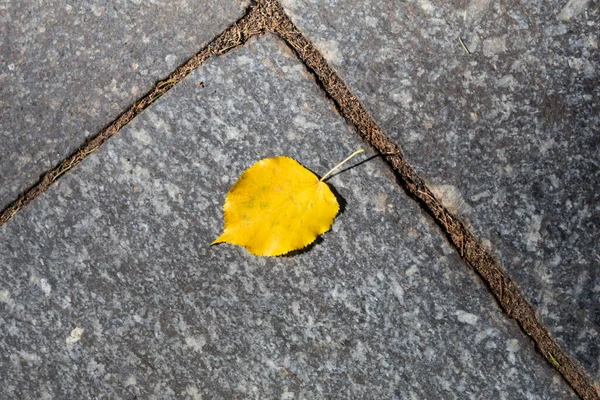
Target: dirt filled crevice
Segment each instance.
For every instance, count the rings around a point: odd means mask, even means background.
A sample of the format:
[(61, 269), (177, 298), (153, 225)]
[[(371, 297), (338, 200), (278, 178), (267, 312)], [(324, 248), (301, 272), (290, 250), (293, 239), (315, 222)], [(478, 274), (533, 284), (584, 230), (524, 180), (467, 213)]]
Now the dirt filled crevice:
[(244, 16), (226, 29), (196, 54), (170, 74), (167, 78), (159, 82), (128, 109), (96, 135), (86, 141), (80, 148), (57, 165), (43, 174), (38, 182), (25, 191), (13, 202), (6, 207), (0, 214), (0, 227), (4, 224), (23, 208), (44, 192), (58, 179), (66, 172), (78, 164), (96, 150), (160, 97), (204, 63), (211, 56), (223, 54), (243, 44), (251, 37), (264, 31), (263, 27), (267, 25), (263, 19), (264, 15), (256, 11), (257, 6), (253, 5)]
[(541, 322), (534, 309), (518, 286), (504, 271), (500, 262), (491, 255), (465, 224), (446, 209), (427, 186), (424, 181), (407, 162), (400, 149), (383, 131), (311, 42), (294, 25), (279, 3), (274, 0), (259, 0), (260, 13), (265, 15), (268, 22), (266, 29), (277, 34), (293, 49), (309, 71), (313, 73), (321, 87), (334, 102), (343, 116), (354, 124), (365, 140), (369, 142), (374, 149), (382, 155), (394, 172), (399, 183), (410, 197), (416, 200), (420, 205), (434, 220), (464, 260), (482, 279), (506, 314), (517, 321), (521, 328), (534, 342), (538, 350), (583, 399), (600, 399), (600, 389), (584, 369), (564, 351)]
[(20, 210), (49, 188), (58, 178), (91, 154), (161, 96), (205, 62), (211, 56), (223, 54), (245, 43), (249, 38), (265, 31), (273, 32), (283, 39), (294, 51), (307, 68), (316, 78), (317, 82), (336, 105), (341, 115), (354, 124), (364, 139), (383, 156), (394, 172), (399, 183), (410, 197), (416, 200), (420, 205), (434, 220), (467, 264), (479, 275), (507, 315), (516, 320), (524, 332), (531, 337), (540, 352), (583, 399), (600, 399), (600, 386), (592, 381), (583, 368), (569, 357), (561, 348), (542, 324), (535, 311), (515, 282), (505, 273), (501, 265), (462, 222), (446, 209), (408, 163), (402, 153), (401, 148), (391, 141), (314, 46), (293, 24), (276, 0), (259, 0), (249, 8), (247, 14), (224, 31), (204, 48), (153, 88), (98, 134), (86, 142), (74, 153), (43, 175), (40, 180), (0, 213), (0, 227)]

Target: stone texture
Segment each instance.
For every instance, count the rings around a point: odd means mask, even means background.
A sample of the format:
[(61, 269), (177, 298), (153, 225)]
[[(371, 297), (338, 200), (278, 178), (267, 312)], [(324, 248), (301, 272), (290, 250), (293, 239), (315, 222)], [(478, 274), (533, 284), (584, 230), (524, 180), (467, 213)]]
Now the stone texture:
[(477, 277), (470, 273), (430, 221), (398, 188), (390, 171), (376, 157), (330, 179), (345, 204), (332, 229), (312, 249), (295, 256), (271, 258), (251, 257), (244, 249), (228, 245), (208, 246), (222, 230), (222, 205), (227, 191), (243, 170), (260, 158), (284, 154), (294, 157), (319, 174), (361, 146), (356, 133), (348, 127), (290, 51), (275, 39), (266, 35), (225, 56), (212, 59), (149, 108), (121, 132), (0, 229), (0, 310), (0, 368), (10, 374), (0, 374), (3, 397), (68, 398), (201, 398), (446, 398), (564, 399), (576, 397), (534, 349), (531, 342), (499, 310)]
[(90, 136), (96, 134), (155, 84), (198, 51), (214, 37), (243, 14), (244, 6), (237, 0), (215, 1), (196, 1), (188, 0), (162, 1), (120, 0), (108, 2), (90, 1), (31, 1), (9, 0), (0, 5), (0, 28), (2, 39), (0, 46), (0, 211), (17, 198), (18, 194), (36, 182), (41, 174), (78, 148)]
[[(600, 379), (600, 217), (600, 118), (599, 41), (600, 11), (598, 3), (580, 0), (518, 3), (507, 1), (416, 1), (404, 2), (283, 0), (283, 4), (299, 28), (312, 39), (389, 135), (400, 144), (409, 160), (448, 208), (467, 220), (481, 239), (490, 244), (513, 278), (520, 283), (552, 333), (596, 378)], [(458, 38), (462, 37), (471, 54), (465, 53)]]

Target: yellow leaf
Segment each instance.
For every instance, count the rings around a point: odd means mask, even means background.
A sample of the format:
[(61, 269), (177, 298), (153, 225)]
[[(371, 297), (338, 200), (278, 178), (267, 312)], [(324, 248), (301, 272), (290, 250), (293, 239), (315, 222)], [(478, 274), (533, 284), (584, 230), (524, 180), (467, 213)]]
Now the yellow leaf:
[[(343, 162), (339, 164), (321, 179), (292, 158), (281, 156), (260, 160), (246, 170), (228, 192), (224, 206), (225, 227), (223, 233), (211, 244), (228, 243), (243, 246), (252, 254), (263, 256), (276, 256), (306, 247), (320, 235), (329, 230), (339, 210), (338, 201), (327, 184), (323, 181), (332, 171), (340, 166)], [(361, 150), (352, 155), (358, 154)]]

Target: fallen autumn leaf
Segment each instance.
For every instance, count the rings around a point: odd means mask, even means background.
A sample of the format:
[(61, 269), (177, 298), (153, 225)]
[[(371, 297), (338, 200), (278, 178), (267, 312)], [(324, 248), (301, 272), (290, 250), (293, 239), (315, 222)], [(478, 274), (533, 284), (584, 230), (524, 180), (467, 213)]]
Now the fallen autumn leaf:
[(324, 181), (331, 173), (354, 156), (362, 152), (362, 149), (355, 152), (331, 170), (320, 179), (294, 159), (282, 156), (260, 160), (245, 171), (227, 194), (224, 206), (225, 227), (223, 232), (212, 244), (227, 243), (243, 246), (252, 254), (263, 256), (279, 256), (303, 248), (310, 244), (320, 235), (329, 230), (339, 210), (338, 200)]

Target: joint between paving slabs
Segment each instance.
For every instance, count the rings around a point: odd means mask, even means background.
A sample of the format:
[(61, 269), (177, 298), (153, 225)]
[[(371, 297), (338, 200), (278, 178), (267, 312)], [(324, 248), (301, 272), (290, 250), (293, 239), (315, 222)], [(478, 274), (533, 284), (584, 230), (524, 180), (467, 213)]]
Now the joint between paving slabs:
[(584, 369), (572, 360), (559, 346), (539, 320), (534, 309), (517, 286), (503, 271), (500, 264), (484, 248), (469, 229), (437, 200), (422, 178), (416, 174), (403, 155), (400, 147), (392, 142), (315, 47), (293, 24), (279, 3), (274, 0), (258, 0), (251, 5), (246, 14), (165, 79), (159, 82), (147, 93), (97, 135), (88, 141), (77, 151), (54, 168), (46, 172), (38, 182), (0, 213), (0, 227), (63, 175), (97, 149), (155, 101), (206, 61), (211, 56), (223, 54), (245, 43), (249, 38), (266, 31), (274, 33), (287, 43), (296, 53), (299, 59), (315, 77), (316, 81), (324, 92), (336, 105), (341, 114), (354, 125), (366, 141), (384, 158), (395, 174), (399, 184), (434, 220), (467, 264), (479, 275), (507, 315), (517, 321), (524, 332), (532, 338), (540, 352), (583, 399), (600, 399), (600, 388), (587, 374)]
[(388, 137), (315, 47), (294, 25), (277, 0), (258, 0), (270, 17), (270, 23), (267, 29), (275, 33), (291, 47), (309, 71), (313, 73), (317, 81), (330, 99), (335, 103), (340, 113), (355, 126), (361, 135), (378, 153), (382, 155), (395, 174), (398, 182), (410, 197), (414, 199), (434, 220), (467, 264), (478, 274), (506, 314), (517, 321), (522, 330), (533, 340), (538, 350), (553, 368), (557, 370), (578, 395), (585, 399), (600, 399), (600, 387), (591, 378), (584, 368), (571, 358), (558, 344), (541, 322), (534, 309), (515, 282), (504, 272), (501, 265), (462, 222), (446, 209), (427, 186), (424, 181), (407, 162), (400, 148)]
[(221, 55), (243, 44), (251, 37), (264, 31), (264, 16), (256, 11), (257, 5), (253, 5), (240, 19), (226, 29), (196, 54), (170, 74), (167, 78), (157, 83), (152, 89), (139, 99), (129, 108), (96, 135), (87, 141), (75, 152), (62, 161), (58, 165), (42, 174), (38, 182), (25, 191), (13, 202), (0, 213), (0, 227), (36, 198), (44, 192), (58, 179), (64, 174), (82, 161), (101, 146), (159, 98), (201, 65), (209, 58), (216, 55)]

